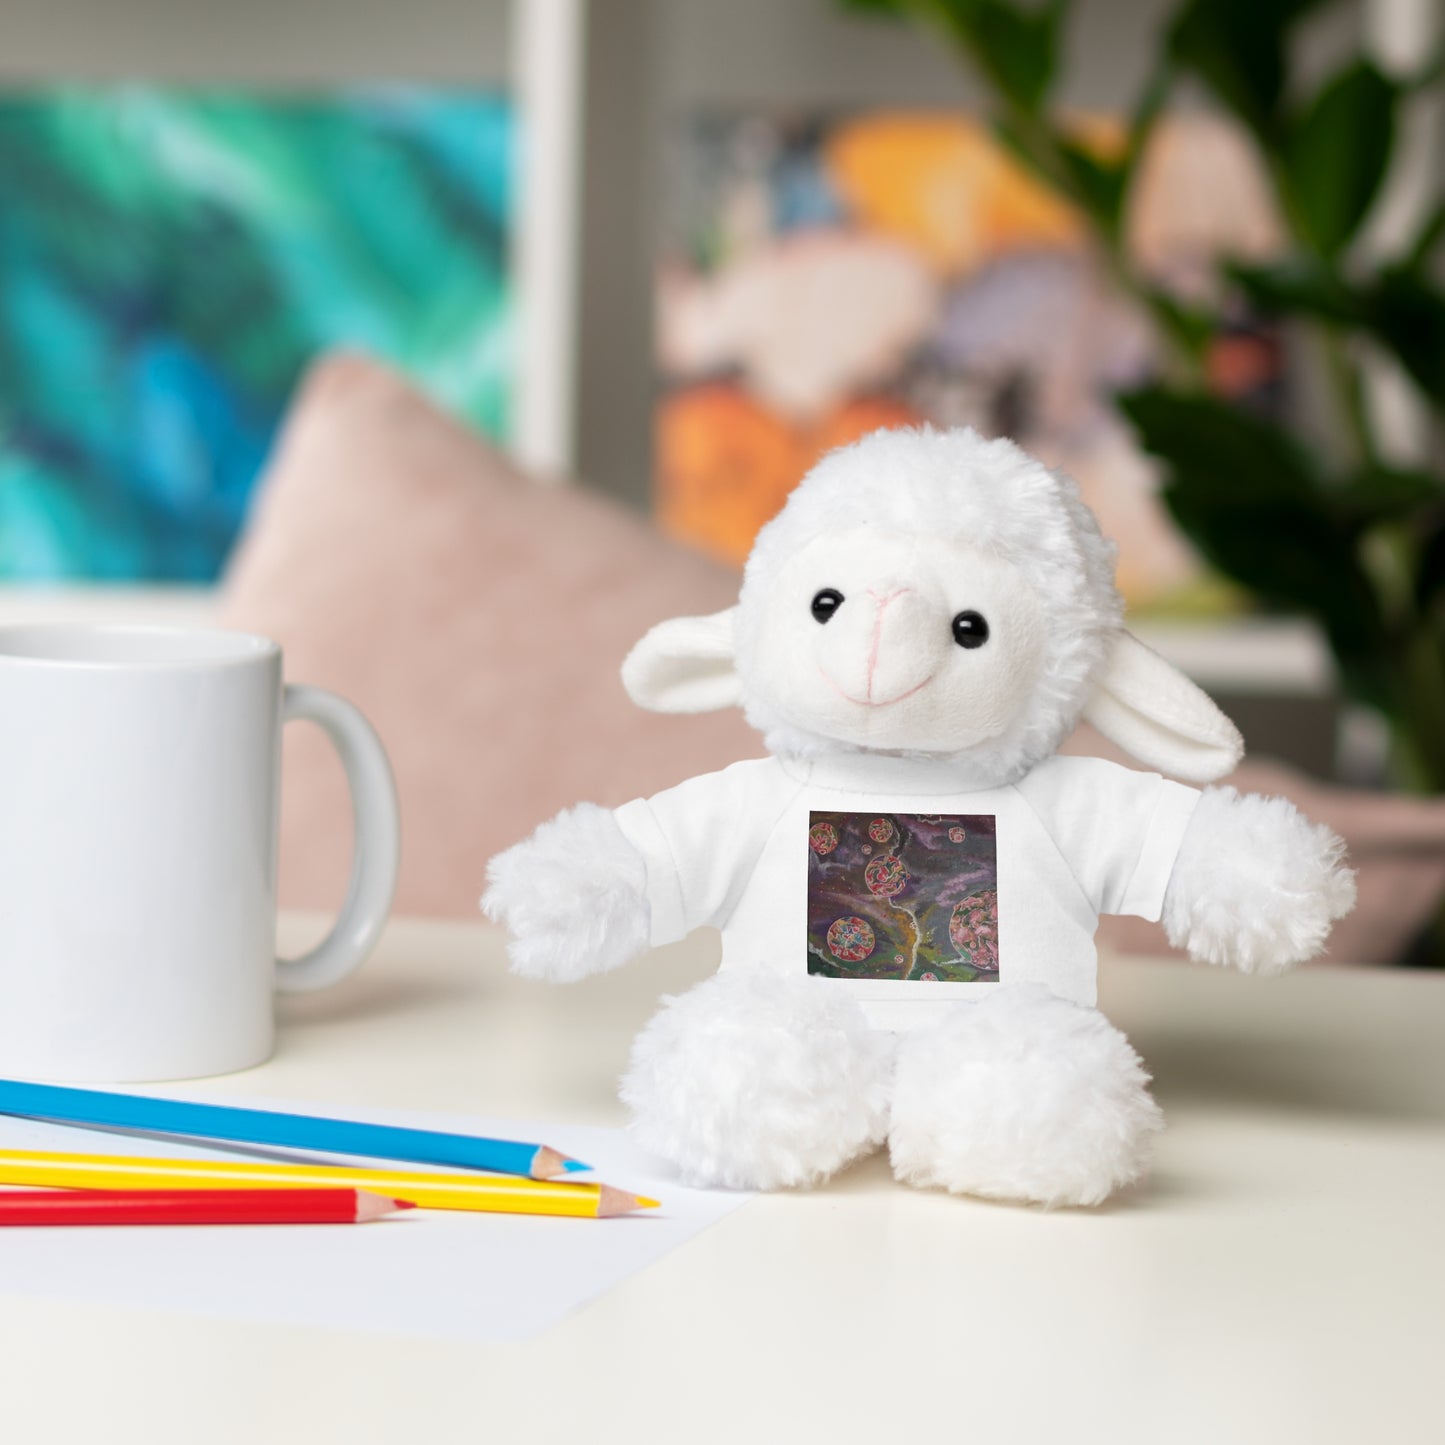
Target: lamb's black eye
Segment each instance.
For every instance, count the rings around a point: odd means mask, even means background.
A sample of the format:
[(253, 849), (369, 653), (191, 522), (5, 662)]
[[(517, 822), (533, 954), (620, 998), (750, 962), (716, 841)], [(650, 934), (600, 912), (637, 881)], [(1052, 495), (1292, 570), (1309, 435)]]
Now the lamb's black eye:
[(983, 645), (989, 638), (989, 627), (984, 617), (976, 611), (966, 610), (953, 617), (952, 626), (953, 638), (958, 645), (966, 649), (974, 649)]
[(844, 601), (843, 595), (835, 589), (825, 588), (817, 593), (811, 603), (811, 613), (820, 624), (826, 624)]

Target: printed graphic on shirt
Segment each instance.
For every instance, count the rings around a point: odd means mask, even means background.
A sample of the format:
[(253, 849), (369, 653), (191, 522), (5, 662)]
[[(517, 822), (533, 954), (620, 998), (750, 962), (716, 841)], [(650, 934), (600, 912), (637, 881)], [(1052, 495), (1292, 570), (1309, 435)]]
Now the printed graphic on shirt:
[(989, 982), (999, 978), (996, 819), (993, 815), (908, 815), (889, 813), (811, 812), (809, 821), (808, 972), (836, 978)]

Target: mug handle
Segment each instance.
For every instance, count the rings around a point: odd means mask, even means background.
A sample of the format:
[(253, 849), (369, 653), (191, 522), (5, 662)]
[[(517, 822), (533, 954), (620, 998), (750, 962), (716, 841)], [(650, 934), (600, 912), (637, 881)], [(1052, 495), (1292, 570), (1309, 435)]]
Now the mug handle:
[(350, 974), (374, 949), (387, 918), (396, 883), (399, 863), (399, 812), (392, 772), (380, 738), (362, 713), (352, 704), (320, 687), (287, 685), (284, 689), (282, 723), (305, 718), (320, 725), (335, 745), (349, 784), (355, 822), (353, 860), (346, 896), (334, 928), (317, 946), (297, 959), (277, 961), (276, 984), (282, 992), (307, 992), (322, 988)]

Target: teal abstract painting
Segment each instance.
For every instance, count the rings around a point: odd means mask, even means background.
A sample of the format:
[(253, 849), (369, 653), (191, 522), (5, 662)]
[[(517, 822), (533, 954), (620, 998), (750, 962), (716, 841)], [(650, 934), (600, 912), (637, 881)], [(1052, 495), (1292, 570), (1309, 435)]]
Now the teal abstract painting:
[(240, 93), (125, 86), (12, 91), (0, 94), (0, 580), (207, 581), (217, 576), (235, 539), (292, 389), (311, 358), (335, 346), (362, 349), (389, 361), (456, 414), (501, 440), (507, 435), (513, 373), (508, 238), (512, 199), (513, 110), (504, 96), (480, 91), (392, 88), (305, 94)]

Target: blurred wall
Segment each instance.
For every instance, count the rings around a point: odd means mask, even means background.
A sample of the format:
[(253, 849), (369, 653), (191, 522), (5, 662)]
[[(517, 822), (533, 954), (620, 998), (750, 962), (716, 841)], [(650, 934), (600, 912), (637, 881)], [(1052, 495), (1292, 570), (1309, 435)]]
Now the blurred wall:
[(0, 0), (0, 78), (8, 82), (65, 78), (301, 83), (322, 80), (381, 78), (500, 83), (507, 75), (509, 5), (501, 0), (240, 0)]

